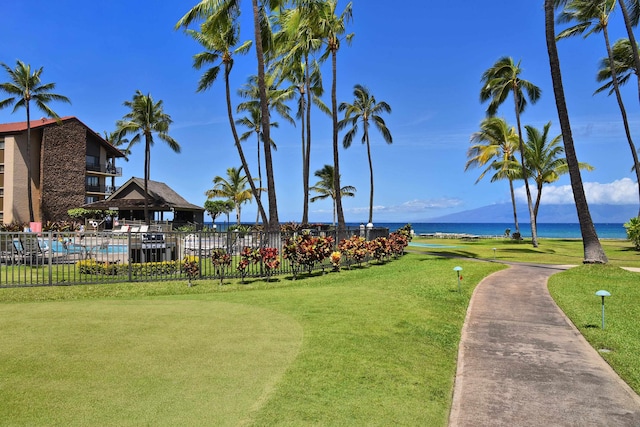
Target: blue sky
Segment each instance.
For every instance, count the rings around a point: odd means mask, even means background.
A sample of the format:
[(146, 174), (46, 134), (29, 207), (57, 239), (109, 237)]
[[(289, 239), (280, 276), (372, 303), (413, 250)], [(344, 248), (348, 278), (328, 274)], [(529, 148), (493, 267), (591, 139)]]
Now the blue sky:
[[(480, 75), (503, 55), (521, 61), (522, 77), (542, 88), (542, 98), (523, 113), (522, 123), (540, 127), (551, 120), (553, 136), (560, 134), (553, 97), (544, 34), (543, 1), (496, 0), (480, 4), (475, 1), (437, 2), (410, 0), (395, 8), (382, 0), (354, 0), (350, 31), (356, 34), (351, 45), (342, 47), (338, 56), (338, 100), (351, 102), (354, 83), (367, 86), (377, 99), (387, 101), (394, 111), (385, 118), (394, 140), (390, 146), (375, 132), (371, 134), (375, 185), (374, 222), (417, 222), (456, 212), (510, 200), (507, 182), (475, 182), (480, 170), (464, 171), (469, 138), (485, 116), (486, 105), (479, 104)], [(207, 93), (194, 92), (201, 72), (192, 68), (192, 56), (203, 49), (173, 26), (197, 1), (114, 0), (99, 2), (72, 0), (45, 1), (33, 0), (5, 4), (0, 36), (0, 61), (13, 67), (17, 59), (43, 69), (43, 82), (56, 82), (56, 92), (71, 98), (72, 105), (55, 103), (51, 105), (60, 116), (74, 115), (98, 133), (111, 130), (127, 111), (121, 104), (139, 90), (161, 100), (174, 122), (169, 133), (182, 145), (182, 154), (175, 154), (158, 139), (151, 153), (151, 179), (165, 182), (192, 203), (202, 205), (215, 175), (225, 176), (227, 167), (239, 166), (226, 115), (222, 76)], [(592, 95), (597, 86), (595, 76), (600, 59), (606, 55), (602, 35), (596, 34), (585, 40), (577, 38), (559, 42), (559, 52), (578, 160), (592, 164), (596, 171), (582, 174), (590, 203), (638, 203), (637, 188), (631, 169), (632, 162), (614, 96)], [(273, 159), (280, 221), (300, 221), (302, 209), (302, 180), (299, 130), (277, 118), (281, 125), (272, 135), (278, 147)], [(357, 187), (356, 197), (343, 199), (347, 222), (366, 222), (369, 196), (369, 175), (365, 149), (358, 135), (350, 149), (340, 151), (342, 184)], [(332, 162), (330, 118), (314, 110), (311, 167), (313, 172)], [(230, 79), (233, 92), (256, 70), (255, 51), (237, 59)], [(568, 177), (543, 190), (543, 203), (572, 203)], [(125, 169), (120, 184), (132, 176), (143, 177), (143, 145), (136, 146), (129, 162), (118, 163)], [(634, 137), (640, 128), (634, 83), (623, 90)], [(331, 202), (321, 201), (310, 205), (311, 222), (331, 221)], [(242, 40), (252, 39), (248, 0), (243, 0)], [(0, 110), (0, 122), (25, 121), (25, 111)], [(617, 13), (610, 22), (612, 41), (624, 36), (621, 17)], [(510, 123), (515, 124), (511, 99), (498, 112)], [(330, 67), (324, 65), (325, 103), (330, 103)], [(242, 221), (255, 220), (255, 203), (243, 206)], [(255, 166), (255, 142), (244, 143), (250, 164)]]

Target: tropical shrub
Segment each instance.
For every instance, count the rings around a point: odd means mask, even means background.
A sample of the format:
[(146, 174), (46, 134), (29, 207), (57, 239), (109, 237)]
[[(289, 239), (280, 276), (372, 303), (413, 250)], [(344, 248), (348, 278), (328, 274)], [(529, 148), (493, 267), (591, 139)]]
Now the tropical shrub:
[(113, 262), (100, 262), (93, 259), (87, 259), (76, 262), (76, 266), (80, 274), (101, 275), (116, 275), (125, 274), (128, 270), (128, 264), (120, 264)]
[(382, 262), (391, 255), (390, 246), (388, 239), (384, 237), (379, 237), (375, 239), (367, 242), (367, 248), (372, 258), (379, 262)]
[(342, 258), (342, 254), (338, 251), (335, 251), (331, 253), (330, 258), (334, 271), (339, 271)]
[(628, 222), (624, 224), (625, 230), (626, 228), (627, 237), (634, 245), (636, 250), (640, 250), (640, 217), (632, 217)]
[(266, 273), (267, 280), (268, 282), (273, 271), (277, 270), (280, 265), (280, 261), (277, 248), (266, 247), (260, 249), (259, 253)]
[(303, 268), (307, 269), (310, 274), (313, 269), (314, 265), (319, 262), (323, 262), (331, 253), (333, 248), (333, 238), (329, 237), (317, 237), (305, 233), (297, 236), (288, 238), (285, 242), (283, 250), (283, 258), (288, 260), (293, 271), (294, 279), (297, 277), (297, 273)]
[(359, 265), (366, 259), (369, 253), (366, 240), (362, 237), (355, 235), (348, 239), (344, 239), (339, 243), (338, 248), (342, 253), (347, 261), (347, 265), (350, 267), (352, 263), (356, 263)]
[(223, 284), (224, 274), (226, 269), (231, 265), (232, 259), (225, 249), (217, 248), (212, 251), (211, 256), (211, 260), (214, 267), (215, 273), (219, 276), (221, 285)]
[(391, 254), (396, 258), (400, 256), (404, 253), (404, 249), (408, 246), (408, 244), (411, 239), (409, 236), (409, 238), (404, 234), (393, 232), (395, 233), (390, 233), (389, 237), (389, 241)]
[(188, 279), (188, 286), (191, 287), (192, 285), (192, 281), (196, 279), (200, 275), (199, 261), (199, 257), (195, 256), (190, 256), (188, 255), (183, 258), (182, 263), (182, 270), (186, 275)]
[(261, 259), (260, 250), (249, 247), (244, 247), (240, 255), (240, 260), (238, 264), (237, 269), (240, 273), (242, 282), (244, 283), (244, 279), (247, 273), (248, 267), (253, 264), (259, 263)]

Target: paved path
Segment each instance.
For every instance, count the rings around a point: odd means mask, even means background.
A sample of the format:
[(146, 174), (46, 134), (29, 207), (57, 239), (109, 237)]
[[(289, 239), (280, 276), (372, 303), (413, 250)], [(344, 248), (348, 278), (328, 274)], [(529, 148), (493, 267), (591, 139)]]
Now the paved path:
[(586, 341), (556, 305), (547, 291), (546, 284), (548, 277), (569, 267), (566, 266), (543, 266), (518, 264), (485, 278), (477, 287), (471, 300), (462, 334), (450, 425), (455, 427), (470, 426), (640, 426), (640, 397), (632, 391)]

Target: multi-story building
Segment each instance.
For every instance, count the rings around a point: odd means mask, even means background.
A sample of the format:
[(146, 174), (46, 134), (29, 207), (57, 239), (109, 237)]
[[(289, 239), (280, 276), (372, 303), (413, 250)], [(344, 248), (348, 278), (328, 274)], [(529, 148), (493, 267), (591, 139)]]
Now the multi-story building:
[(43, 222), (68, 219), (67, 210), (104, 199), (115, 191), (115, 177), (122, 176), (122, 169), (115, 166), (116, 158), (125, 157), (123, 153), (75, 117), (64, 117), (59, 120), (51, 119), (39, 119), (31, 121), (31, 142), (27, 159), (27, 122), (0, 124), (0, 222), (5, 224), (29, 222), (28, 190), (28, 174), (27, 163), (31, 165), (31, 180), (32, 201), (35, 221)]

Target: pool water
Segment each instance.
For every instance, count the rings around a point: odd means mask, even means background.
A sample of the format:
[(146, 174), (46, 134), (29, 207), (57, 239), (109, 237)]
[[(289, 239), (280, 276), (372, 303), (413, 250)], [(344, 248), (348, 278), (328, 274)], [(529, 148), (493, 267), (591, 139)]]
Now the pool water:
[[(52, 243), (52, 250), (55, 252), (64, 252), (77, 253), (89, 250), (99, 245), (83, 245), (71, 244), (66, 250), (62, 242), (55, 240), (50, 243)], [(127, 253), (127, 245), (123, 245), (119, 244), (113, 245), (110, 244), (106, 249), (92, 249), (102, 253)], [(45, 244), (47, 243), (45, 240)]]

